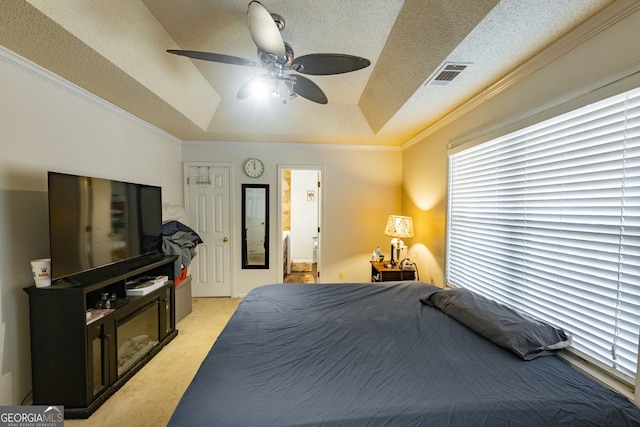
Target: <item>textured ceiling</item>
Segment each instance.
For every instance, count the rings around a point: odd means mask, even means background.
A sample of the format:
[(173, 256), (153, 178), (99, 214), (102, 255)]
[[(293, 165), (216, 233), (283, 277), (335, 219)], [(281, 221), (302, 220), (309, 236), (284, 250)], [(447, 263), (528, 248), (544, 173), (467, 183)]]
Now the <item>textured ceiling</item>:
[[(0, 0), (0, 44), (24, 57), (183, 140), (222, 141), (264, 141), (399, 146), (530, 58), (531, 56), (609, 4), (613, 0), (302, 0), (290, 1), (262, 0), (268, 10), (283, 16), (287, 25), (281, 34), (299, 56), (311, 53), (343, 53), (369, 58), (372, 66), (355, 72), (329, 76), (307, 76), (323, 89), (330, 102), (323, 106), (299, 97), (285, 105), (249, 99), (237, 100), (237, 90), (257, 72), (254, 68), (195, 60), (166, 53), (167, 49), (201, 50), (256, 60), (256, 50), (247, 27), (247, 0), (116, 0), (102, 1)], [(424, 84), (446, 62), (467, 64), (467, 69), (448, 85), (438, 86)]]

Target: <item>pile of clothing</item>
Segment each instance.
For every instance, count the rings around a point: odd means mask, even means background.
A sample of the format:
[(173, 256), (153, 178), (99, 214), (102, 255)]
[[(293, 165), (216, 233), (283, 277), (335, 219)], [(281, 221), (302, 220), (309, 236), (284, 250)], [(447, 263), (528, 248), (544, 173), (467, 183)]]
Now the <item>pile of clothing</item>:
[(183, 268), (188, 268), (192, 260), (197, 254), (195, 249), (197, 245), (203, 243), (199, 235), (189, 227), (176, 220), (171, 220), (162, 225), (163, 242), (162, 243), (162, 252), (166, 255), (179, 255), (174, 264), (174, 274), (176, 278), (180, 277)]

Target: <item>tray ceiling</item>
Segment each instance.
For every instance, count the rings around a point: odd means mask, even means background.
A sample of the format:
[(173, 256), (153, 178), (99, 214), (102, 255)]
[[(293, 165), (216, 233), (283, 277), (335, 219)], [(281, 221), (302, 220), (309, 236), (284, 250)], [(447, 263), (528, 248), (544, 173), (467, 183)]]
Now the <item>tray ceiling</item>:
[[(355, 72), (329, 76), (307, 76), (325, 91), (330, 103), (321, 106), (299, 97), (284, 105), (251, 98), (238, 101), (236, 95), (240, 86), (257, 73), (255, 68), (194, 60), (165, 53), (167, 49), (201, 50), (256, 60), (256, 50), (247, 27), (247, 3), (234, 0), (113, 0), (106, 2), (71, 0), (56, 3), (49, 0), (0, 0), (4, 12), (0, 18), (0, 44), (71, 82), (183, 140), (210, 141), (251, 141), (400, 146), (613, 1), (609, 0), (405, 0), (297, 0), (293, 2), (262, 0), (262, 4), (271, 12), (283, 16), (287, 24), (281, 35), (294, 49), (296, 56), (323, 52), (351, 54), (371, 59), (371, 66)], [(447, 63), (465, 65), (464, 71), (447, 84), (425, 84)]]

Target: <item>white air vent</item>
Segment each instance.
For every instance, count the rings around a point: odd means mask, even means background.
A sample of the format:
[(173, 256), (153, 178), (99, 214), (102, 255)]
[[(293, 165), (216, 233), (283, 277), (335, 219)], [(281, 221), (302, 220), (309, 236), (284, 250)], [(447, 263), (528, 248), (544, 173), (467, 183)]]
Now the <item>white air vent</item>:
[(440, 86), (449, 84), (452, 80), (456, 78), (462, 71), (466, 69), (469, 64), (467, 63), (445, 63), (442, 67), (435, 72), (425, 84), (426, 85), (440, 85)]

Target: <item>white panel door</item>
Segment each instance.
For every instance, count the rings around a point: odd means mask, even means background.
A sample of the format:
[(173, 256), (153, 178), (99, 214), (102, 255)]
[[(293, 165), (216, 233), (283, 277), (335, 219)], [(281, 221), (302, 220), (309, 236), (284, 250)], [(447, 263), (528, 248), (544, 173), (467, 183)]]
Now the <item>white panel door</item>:
[(204, 164), (196, 166), (187, 165), (187, 194), (189, 226), (200, 236), (204, 243), (197, 246), (196, 250), (198, 254), (193, 260), (189, 270), (192, 280), (192, 296), (197, 297), (231, 296), (231, 240), (232, 236), (230, 221), (230, 166), (213, 166)]

